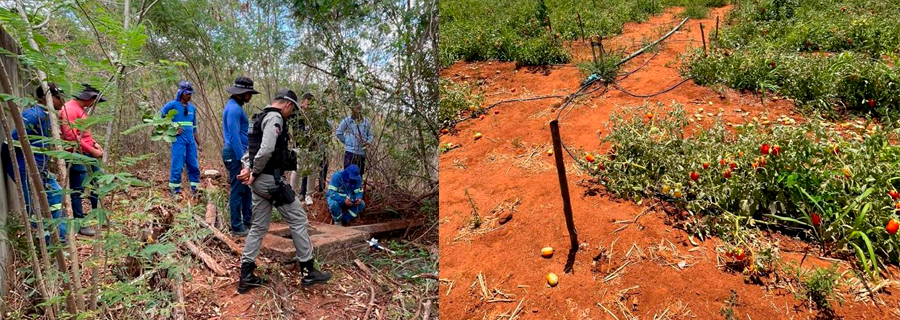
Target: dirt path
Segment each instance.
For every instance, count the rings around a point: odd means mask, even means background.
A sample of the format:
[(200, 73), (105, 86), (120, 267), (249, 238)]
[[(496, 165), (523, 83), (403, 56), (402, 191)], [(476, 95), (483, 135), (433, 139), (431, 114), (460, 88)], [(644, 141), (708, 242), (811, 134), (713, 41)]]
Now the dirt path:
[[(582, 248), (576, 258), (574, 273), (563, 273), (569, 241), (563, 217), (557, 177), (552, 161), (544, 152), (550, 148), (549, 120), (551, 100), (500, 105), (483, 120), (466, 121), (440, 140), (463, 146), (440, 156), (440, 251), (441, 298), (441, 319), (495, 319), (501, 315), (511, 316), (517, 309), (518, 319), (614, 319), (627, 319), (626, 312), (647, 320), (665, 314), (670, 318), (722, 319), (721, 311), (731, 305), (736, 319), (802, 319), (816, 316), (786, 288), (771, 288), (745, 283), (741, 274), (725, 272), (717, 266), (714, 239), (695, 247), (688, 243), (686, 232), (666, 225), (664, 213), (651, 210), (622, 231), (615, 221), (633, 219), (649, 207), (609, 198), (578, 185), (586, 177), (567, 163), (574, 216)], [(765, 111), (772, 120), (783, 114), (795, 117), (789, 100), (760, 100), (759, 96), (727, 90), (717, 91), (688, 82), (672, 91), (647, 100), (632, 97), (616, 90), (579, 100), (560, 122), (563, 141), (572, 148), (599, 149), (598, 130), (604, 130), (610, 115), (626, 106), (658, 101), (682, 103), (690, 113), (699, 108), (723, 109), (725, 120), (740, 123)], [(569, 93), (577, 89), (584, 76), (572, 65), (516, 70), (513, 62), (458, 63), (440, 72), (443, 77), (458, 81), (479, 81), (486, 97), (485, 105), (506, 99)], [(709, 19), (689, 21), (663, 45), (659, 54), (644, 67), (620, 84), (638, 95), (659, 91), (683, 80), (678, 71), (678, 56), (693, 46), (699, 46), (699, 23), (714, 27), (716, 14), (723, 17), (729, 7), (710, 10)], [(625, 25), (624, 33), (611, 42), (635, 50), (643, 37), (653, 41), (680, 21), (675, 8), (644, 23)], [(882, 319), (892, 315), (889, 307), (876, 308), (873, 303), (855, 302), (849, 295), (837, 309), (838, 315), (854, 319)], [(483, 219), (482, 230), (495, 230), (473, 235), (460, 233), (472, 219), (472, 209), (466, 190), (476, 204)], [(499, 226), (492, 210), (512, 207), (517, 207), (510, 222)], [(592, 269), (592, 260), (602, 248), (612, 247), (610, 258)], [(544, 278), (549, 271), (559, 275), (559, 286), (549, 289)], [(558, 249), (551, 259), (541, 259), (539, 252), (545, 245)], [(589, 57), (588, 48), (574, 43), (575, 57)], [(640, 56), (623, 68), (628, 71), (643, 63), (650, 55)], [(485, 138), (474, 141), (473, 133), (482, 132)], [(681, 270), (675, 265), (683, 259), (687, 267)], [(737, 301), (726, 305), (733, 291)], [(484, 292), (477, 278), (483, 274)], [(825, 261), (804, 264), (805, 268)]]

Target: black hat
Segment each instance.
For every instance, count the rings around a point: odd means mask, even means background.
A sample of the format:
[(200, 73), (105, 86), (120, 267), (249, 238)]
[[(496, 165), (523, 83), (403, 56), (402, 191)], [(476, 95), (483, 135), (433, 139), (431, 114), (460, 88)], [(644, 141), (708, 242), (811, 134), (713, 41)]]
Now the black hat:
[(82, 84), (83, 90), (79, 94), (74, 96), (77, 100), (89, 100), (95, 97), (97, 98), (96, 103), (99, 103), (107, 101), (105, 98), (100, 95), (100, 92), (89, 84)]
[(244, 77), (237, 77), (234, 82), (233, 86), (226, 89), (226, 91), (232, 94), (237, 95), (245, 93), (258, 94), (260, 92), (253, 90), (253, 82), (250, 78)]
[[(50, 92), (52, 96), (59, 97), (61, 98), (61, 94), (63, 93), (61, 89), (59, 89), (55, 83), (50, 82), (48, 85), (49, 92)], [(45, 97), (45, 93), (42, 86), (38, 86), (36, 90), (36, 96), (38, 99), (42, 99)]]
[(294, 106), (299, 106), (299, 103), (297, 101), (297, 97), (296, 93), (291, 90), (287, 89), (282, 89), (277, 92), (275, 96), (276, 101), (277, 100), (282, 99), (290, 101), (296, 105)]

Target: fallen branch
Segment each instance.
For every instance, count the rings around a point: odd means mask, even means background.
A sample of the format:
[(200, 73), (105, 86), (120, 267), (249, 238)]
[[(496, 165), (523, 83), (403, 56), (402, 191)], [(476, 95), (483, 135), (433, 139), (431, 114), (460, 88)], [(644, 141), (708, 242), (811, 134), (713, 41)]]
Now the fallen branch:
[(617, 67), (636, 57), (643, 53), (646, 50), (656, 45), (666, 39), (683, 26), (688, 19), (689, 18), (685, 18), (674, 28), (662, 37), (661, 38), (646, 46), (626, 57), (617, 63)]
[[(374, 305), (375, 296), (374, 287), (370, 285), (370, 300), (367, 307), (363, 320), (368, 320), (371, 312)], [(355, 260), (358, 261), (360, 260)]]
[(240, 255), (243, 253), (243, 249), (229, 237), (200, 218), (195, 216), (194, 215), (195, 220), (196, 220), (203, 226), (209, 229), (213, 232), (214, 237), (227, 245), (235, 254)]
[(188, 240), (183, 243), (191, 252), (195, 256), (199, 259), (206, 264), (207, 267), (211, 270), (218, 276), (224, 276), (227, 274), (224, 268), (215, 261), (217, 260), (214, 259), (201, 249), (192, 241)]

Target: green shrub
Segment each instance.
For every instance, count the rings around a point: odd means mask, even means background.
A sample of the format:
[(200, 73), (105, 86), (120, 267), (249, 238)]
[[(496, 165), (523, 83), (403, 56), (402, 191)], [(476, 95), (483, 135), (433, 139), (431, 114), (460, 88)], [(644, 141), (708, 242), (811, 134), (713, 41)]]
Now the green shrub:
[[(805, 230), (807, 237), (821, 244), (827, 252), (840, 251), (856, 254), (862, 267), (873, 274), (879, 260), (898, 262), (896, 238), (885, 231), (885, 226), (890, 219), (897, 219), (894, 203), (887, 193), (900, 187), (900, 177), (895, 169), (900, 165), (900, 147), (891, 143), (900, 137), (897, 131), (884, 131), (875, 126), (855, 123), (839, 130), (820, 120), (812, 119), (801, 125), (781, 125), (764, 120), (734, 127), (734, 134), (719, 120), (708, 130), (691, 128), (692, 137), (683, 136), (691, 120), (677, 104), (672, 111), (662, 112), (662, 106), (653, 107), (645, 106), (627, 112), (634, 115), (654, 114), (652, 121), (640, 116), (613, 115), (603, 141), (612, 150), (593, 164), (582, 163), (586, 171), (597, 177), (609, 192), (622, 198), (639, 200), (644, 197), (657, 197), (667, 200), (693, 215), (736, 216), (742, 227), (750, 227), (759, 222), (767, 224)], [(772, 151), (778, 145), (780, 153), (763, 155), (760, 147), (766, 143)], [(820, 225), (814, 225), (813, 214), (820, 216)], [(700, 178), (694, 181), (689, 177), (692, 172), (697, 172)]]
[(443, 128), (451, 125), (458, 120), (465, 111), (470, 111), (470, 116), (474, 116), (478, 113), (471, 110), (481, 110), (481, 105), (484, 99), (483, 95), (474, 92), (475, 86), (468, 83), (457, 84), (450, 80), (441, 78), (439, 82), (440, 89), (439, 108), (439, 120)]
[(839, 279), (839, 275), (836, 271), (836, 266), (828, 268), (816, 268), (812, 273), (802, 280), (803, 288), (803, 292), (806, 298), (810, 301), (820, 310), (826, 311), (831, 309), (831, 305), (829, 301), (834, 298), (834, 292), (837, 280)]

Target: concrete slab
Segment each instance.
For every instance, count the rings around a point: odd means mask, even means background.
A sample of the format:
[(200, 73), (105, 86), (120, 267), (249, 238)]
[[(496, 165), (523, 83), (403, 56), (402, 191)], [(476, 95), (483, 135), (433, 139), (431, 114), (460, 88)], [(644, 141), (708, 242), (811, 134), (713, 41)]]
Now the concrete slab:
[[(310, 228), (310, 239), (316, 252), (326, 255), (338, 251), (342, 248), (363, 242), (368, 239), (369, 233), (360, 230), (320, 223), (312, 222)], [(288, 261), (295, 256), (295, 250), (290, 235), (289, 228), (284, 224), (273, 224), (270, 228), (269, 233), (264, 237), (262, 245), (262, 253), (280, 261)]]

